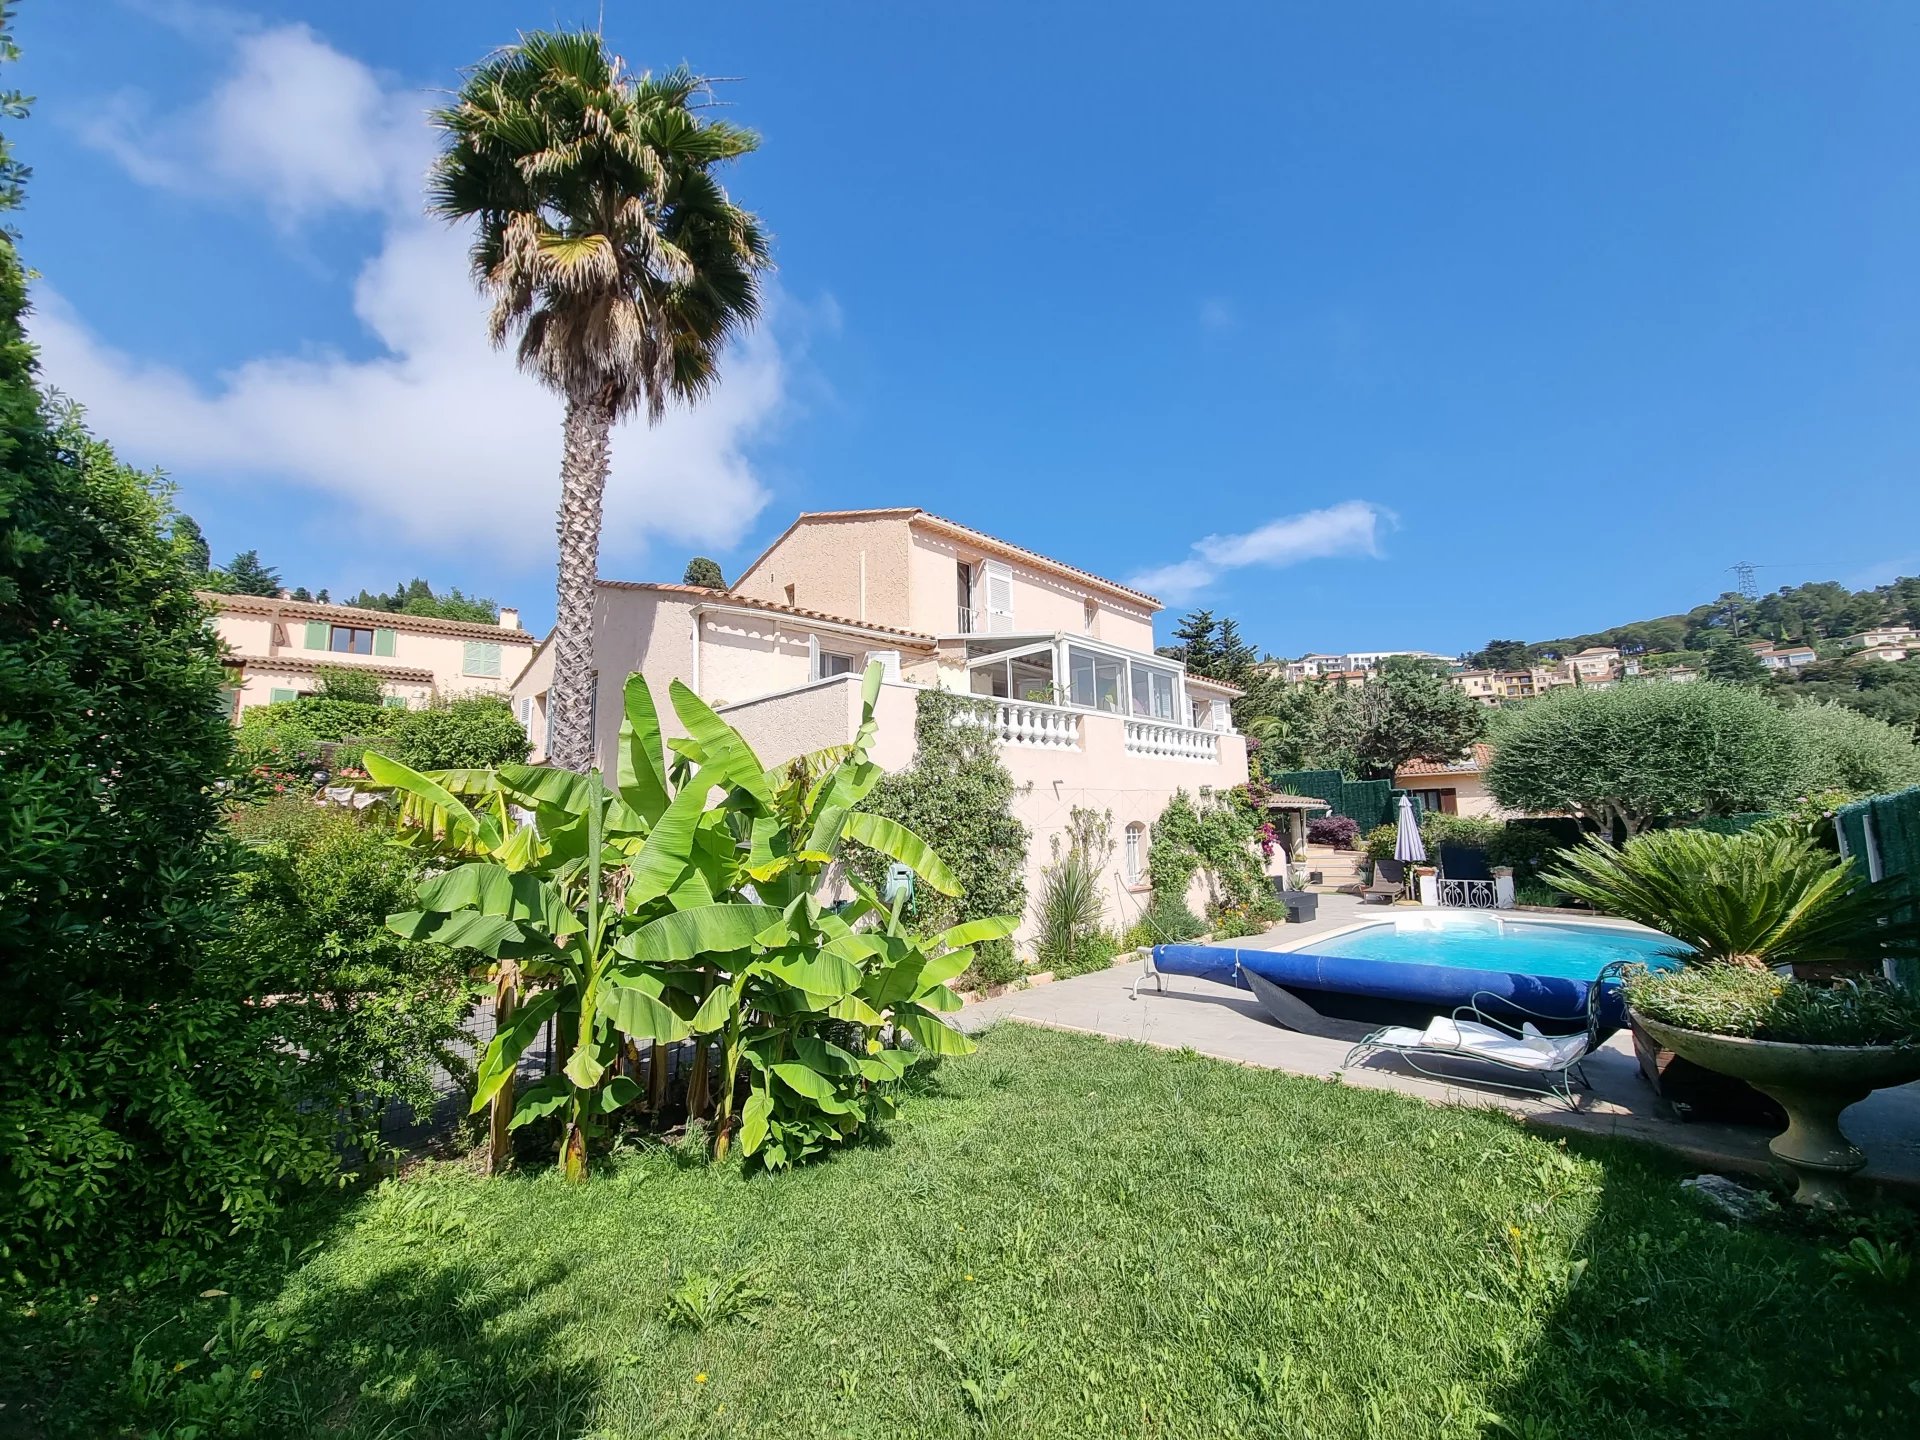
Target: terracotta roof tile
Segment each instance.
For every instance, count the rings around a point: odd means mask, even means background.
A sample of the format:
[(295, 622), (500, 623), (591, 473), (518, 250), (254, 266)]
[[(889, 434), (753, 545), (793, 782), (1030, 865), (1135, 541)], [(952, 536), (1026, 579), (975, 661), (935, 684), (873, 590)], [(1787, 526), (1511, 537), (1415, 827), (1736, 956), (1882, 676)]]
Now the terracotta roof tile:
[(311, 675), (324, 668), (370, 673), (381, 678), (410, 683), (434, 684), (434, 676), (432, 670), (349, 661), (332, 661), (280, 656), (236, 655), (223, 656), (223, 663), (229, 666), (268, 672), (302, 675)]
[(862, 630), (871, 633), (889, 635), (911, 642), (918, 648), (933, 648), (933, 636), (866, 621), (862, 621), (791, 605), (704, 587), (662, 582), (638, 582), (601, 579), (598, 583), (603, 588), (644, 591), (698, 597), (714, 603), (722, 603)]
[(1484, 742), (1472, 746), (1468, 756), (1451, 761), (1427, 759), (1416, 760), (1401, 766), (1396, 772), (1396, 778), (1403, 776), (1437, 776), (1478, 773), (1485, 770), (1492, 757), (1492, 747)]
[(536, 638), (524, 629), (487, 623), (456, 621), (327, 603), (286, 600), (270, 597), (200, 591), (195, 594), (220, 611), (292, 619), (326, 620), (336, 623), (366, 625), (383, 628), (532, 646)]

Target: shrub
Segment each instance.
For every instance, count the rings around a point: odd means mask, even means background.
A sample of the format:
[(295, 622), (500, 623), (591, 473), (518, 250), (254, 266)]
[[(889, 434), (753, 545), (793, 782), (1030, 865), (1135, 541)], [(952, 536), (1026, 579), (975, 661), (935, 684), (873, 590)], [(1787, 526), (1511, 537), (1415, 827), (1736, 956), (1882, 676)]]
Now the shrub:
[(1359, 833), (1359, 827), (1356, 821), (1348, 817), (1336, 815), (1317, 816), (1308, 823), (1307, 838), (1310, 843), (1330, 846), (1337, 850), (1353, 850)]
[(1920, 784), (1920, 747), (1915, 746), (1911, 731), (1834, 703), (1802, 703), (1789, 706), (1783, 713), (1800, 760), (1799, 788), (1805, 792), (1839, 791), (1854, 795), (1888, 793)]
[(1105, 930), (1095, 930), (1082, 937), (1076, 948), (1072, 959), (1067, 965), (1051, 967), (1057, 979), (1109, 968), (1116, 956), (1129, 947), (1121, 936)]
[(1537, 878), (1516, 883), (1515, 892), (1516, 905), (1559, 908), (1567, 905), (1567, 896)]
[(1037, 935), (1036, 950), (1042, 966), (1059, 974), (1073, 974), (1089, 968), (1081, 949), (1102, 933), (1105, 910), (1100, 884), (1113, 849), (1110, 814), (1073, 806), (1064, 847), (1058, 835), (1053, 839), (1053, 862), (1043, 869), (1040, 894), (1036, 906)]
[(282, 1032), (304, 1058), (294, 1079), (302, 1107), (338, 1118), (345, 1142), (366, 1154), (376, 1148), (381, 1117), (397, 1103), (422, 1116), (433, 1107), (444, 1072), (460, 1079), (466, 1066), (451, 1051), (475, 996), (463, 962), (442, 946), (404, 939), (387, 927), (388, 915), (411, 908), (424, 868), (421, 852), (397, 845), (385, 817), (285, 797), (235, 811), (231, 828), (244, 843), (234, 940), (251, 956), (251, 968), (276, 996), (274, 1011)]
[(469, 695), (438, 701), (423, 710), (390, 710), (384, 732), (369, 740), (363, 749), (375, 750), (416, 770), (489, 767), (525, 761), (530, 748), (529, 739), (505, 698), (491, 695)]
[(1700, 965), (1673, 971), (1633, 970), (1625, 985), (1632, 1008), (1656, 1020), (1689, 1029), (1758, 1040), (1826, 1045), (1887, 1045), (1920, 1043), (1920, 996), (1880, 979), (1823, 985), (1731, 965)]
[(1206, 933), (1207, 926), (1191, 912), (1182, 896), (1164, 895), (1156, 889), (1148, 908), (1123, 937), (1123, 945), (1127, 948), (1188, 941)]
[(1398, 835), (1397, 825), (1383, 824), (1367, 832), (1361, 847), (1368, 859), (1375, 863), (1395, 858)]
[(11, 235), (0, 231), (0, 733), (0, 1216), (0, 1257), (8, 1274), (35, 1280), (85, 1261), (111, 1260), (128, 1243), (158, 1239), (172, 1253), (202, 1249), (271, 1217), (286, 1186), (331, 1170), (326, 1133), (289, 1103), (294, 1056), (282, 1045), (241, 954), (222, 941), (231, 915), (230, 845), (222, 838), (215, 787), (233, 772), (233, 741), (221, 695), (228, 681), (185, 548), (169, 539), (173, 517), (160, 481), (129, 469), (84, 429), (77, 408), (42, 402), (20, 324), (25, 284)]
[(364, 669), (336, 665), (317, 667), (318, 698), (374, 707), (382, 707), (385, 697), (384, 687), (379, 676)]
[(1449, 814), (1429, 811), (1421, 817), (1420, 826), (1423, 842), (1431, 856), (1443, 846), (1479, 851), (1489, 856), (1499, 842), (1506, 827), (1501, 821), (1484, 817)]

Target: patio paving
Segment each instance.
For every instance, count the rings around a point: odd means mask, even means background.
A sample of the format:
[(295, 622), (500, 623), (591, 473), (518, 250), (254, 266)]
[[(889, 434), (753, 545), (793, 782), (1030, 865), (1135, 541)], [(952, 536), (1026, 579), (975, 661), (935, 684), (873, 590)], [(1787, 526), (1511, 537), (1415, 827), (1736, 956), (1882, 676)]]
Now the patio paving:
[[(1436, 1103), (1501, 1109), (1548, 1130), (1621, 1137), (1650, 1143), (1680, 1154), (1704, 1170), (1766, 1174), (1776, 1167), (1766, 1147), (1772, 1132), (1754, 1127), (1677, 1120), (1641, 1077), (1629, 1034), (1618, 1032), (1584, 1063), (1592, 1089), (1581, 1093), (1577, 1112), (1556, 1103), (1473, 1084), (1474, 1071), (1461, 1063), (1459, 1083), (1423, 1077), (1387, 1055), (1341, 1070), (1348, 1043), (1291, 1032), (1270, 1021), (1251, 993), (1186, 976), (1163, 976), (1164, 994), (1151, 981), (1132, 999), (1139, 966), (1131, 964), (985, 999), (955, 1017), (963, 1028), (973, 1032), (1002, 1021), (1014, 1021), (1197, 1052), (1217, 1059), (1397, 1092)], [(1856, 1183), (1863, 1199), (1878, 1186), (1910, 1202), (1920, 1200), (1920, 1083), (1881, 1091), (1845, 1112), (1842, 1125), (1870, 1159)], [(1281, 925), (1261, 936), (1216, 943), (1226, 948), (1278, 948), (1381, 912), (1346, 896), (1323, 896), (1313, 925)]]

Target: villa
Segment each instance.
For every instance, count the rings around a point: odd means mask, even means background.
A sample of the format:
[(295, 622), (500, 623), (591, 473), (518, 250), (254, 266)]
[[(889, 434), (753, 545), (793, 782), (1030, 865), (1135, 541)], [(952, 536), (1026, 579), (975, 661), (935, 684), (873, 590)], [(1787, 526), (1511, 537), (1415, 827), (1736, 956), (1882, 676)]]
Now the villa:
[(1560, 661), (1556, 674), (1560, 682), (1597, 687), (1609, 684), (1621, 677), (1624, 668), (1622, 653), (1615, 647), (1594, 646), (1586, 648)]
[(1754, 642), (1750, 647), (1763, 666), (1770, 670), (1796, 669), (1815, 663), (1818, 657), (1813, 647), (1802, 643), (1793, 643), (1778, 645), (1771, 642)]
[(1920, 637), (1911, 625), (1898, 624), (1879, 627), (1843, 638), (1841, 643), (1847, 650), (1865, 650), (1885, 648), (1898, 648), (1903, 651), (1920, 646)]
[(1502, 819), (1508, 817), (1486, 788), (1485, 773), (1494, 751), (1487, 743), (1476, 743), (1464, 756), (1451, 760), (1416, 760), (1401, 766), (1393, 776), (1394, 787), (1406, 791), (1418, 811)]
[(378, 676), (388, 706), (419, 708), (446, 696), (474, 693), (505, 694), (512, 678), (524, 669), (535, 648), (535, 637), (520, 627), (518, 611), (502, 607), (496, 624), (456, 621), (279, 597), (197, 592), (214, 610), (214, 628), (226, 647), (233, 721), (248, 709), (315, 693), (321, 668), (348, 668)]
[[(638, 671), (655, 690), (670, 735), (680, 730), (663, 703), (667, 685), (677, 679), (707, 700), (771, 764), (852, 739), (859, 720), (861, 675), (875, 661), (883, 667), (875, 761), (894, 771), (912, 760), (917, 696), (934, 687), (977, 697), (1021, 794), (1014, 811), (1031, 832), (1026, 876), (1031, 896), (1075, 806), (1111, 812), (1116, 845), (1101, 884), (1110, 925), (1131, 924), (1147, 904), (1146, 857), (1150, 827), (1178, 789), (1197, 796), (1243, 784), (1248, 776), (1246, 742), (1235, 730), (1230, 706), (1240, 692), (1154, 653), (1153, 616), (1164, 607), (1154, 597), (919, 508), (802, 513), (726, 591), (676, 584), (600, 581), (592, 640), (596, 675), (592, 743), (598, 765), (614, 770), (624, 676)], [(511, 687), (516, 709), (542, 757), (553, 660), (549, 638)]]

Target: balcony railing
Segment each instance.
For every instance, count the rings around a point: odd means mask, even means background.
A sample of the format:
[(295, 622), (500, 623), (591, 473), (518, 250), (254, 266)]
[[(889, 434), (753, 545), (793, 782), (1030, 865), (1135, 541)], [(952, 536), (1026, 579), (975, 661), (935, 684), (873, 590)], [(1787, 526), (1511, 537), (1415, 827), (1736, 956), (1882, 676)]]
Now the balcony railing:
[(986, 629), (984, 612), (974, 608), (962, 606), (957, 608), (957, 617), (956, 632), (962, 634), (983, 633)]
[(1162, 722), (1129, 718), (1125, 722), (1125, 749), (1131, 753), (1163, 758), (1186, 759), (1211, 762), (1218, 760), (1218, 737), (1216, 732)]
[(1439, 904), (1445, 908), (1494, 909), (1498, 903), (1494, 880), (1451, 879), (1441, 878), (1437, 883)]
[[(1081, 712), (1044, 703), (986, 698), (981, 708), (980, 717), (1000, 742), (1005, 744), (1055, 749), (1080, 749)], [(966, 723), (972, 718), (964, 711), (954, 717), (958, 723)]]

